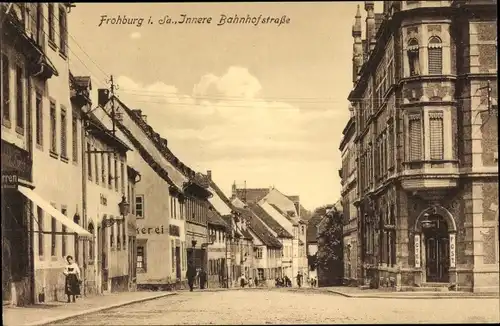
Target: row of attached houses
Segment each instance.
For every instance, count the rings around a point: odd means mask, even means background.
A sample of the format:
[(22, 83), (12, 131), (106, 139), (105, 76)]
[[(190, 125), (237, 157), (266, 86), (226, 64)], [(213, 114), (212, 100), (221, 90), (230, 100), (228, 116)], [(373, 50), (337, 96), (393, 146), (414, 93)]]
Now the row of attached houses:
[(55, 301), (64, 297), (64, 277), (62, 273), (68, 255), (73, 256), (81, 269), (83, 295), (148, 288), (177, 288), (185, 286), (188, 262), (192, 262), (198, 270), (204, 269), (209, 277), (209, 286), (234, 287), (241, 276), (260, 280), (262, 284), (272, 284), (275, 277), (285, 274), (291, 278), (300, 271), (307, 275), (304, 246), (306, 223), (299, 218), (301, 209), (296, 196), (291, 199), (275, 190), (270, 190), (256, 202), (248, 203), (234, 194), (230, 200), (213, 181), (210, 170), (205, 174), (195, 172), (174, 155), (168, 146), (168, 141), (153, 130), (140, 110), (130, 108), (108, 89), (97, 89), (97, 102), (93, 102), (92, 84), (90, 76), (74, 76), (70, 71), (67, 20), (72, 7), (69, 3), (6, 3), (1, 5), (2, 38), (1, 65), (2, 235), (2, 288), (4, 301), (14, 305)]

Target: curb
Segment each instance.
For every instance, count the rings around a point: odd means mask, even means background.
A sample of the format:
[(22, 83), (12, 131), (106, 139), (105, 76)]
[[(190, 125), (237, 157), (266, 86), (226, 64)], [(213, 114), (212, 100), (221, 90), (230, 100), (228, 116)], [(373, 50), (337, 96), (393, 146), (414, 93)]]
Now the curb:
[(329, 292), (340, 295), (344, 297), (353, 298), (366, 298), (389, 299), (497, 299), (498, 301), (499, 297), (497, 296), (473, 295), (389, 295), (391, 294), (385, 295), (386, 294), (376, 295), (369, 294), (363, 295), (349, 294), (338, 291), (328, 290)]
[(158, 295), (145, 298), (137, 299), (109, 305), (107, 306), (103, 306), (89, 309), (77, 312), (68, 313), (68, 314), (57, 317), (47, 319), (36, 322), (29, 324), (24, 325), (26, 326), (40, 326), (62, 321), (73, 318), (80, 317), (84, 315), (90, 314), (103, 311), (120, 307), (132, 304), (139, 303), (156, 299), (177, 294), (176, 292), (169, 292), (167, 293), (163, 293)]

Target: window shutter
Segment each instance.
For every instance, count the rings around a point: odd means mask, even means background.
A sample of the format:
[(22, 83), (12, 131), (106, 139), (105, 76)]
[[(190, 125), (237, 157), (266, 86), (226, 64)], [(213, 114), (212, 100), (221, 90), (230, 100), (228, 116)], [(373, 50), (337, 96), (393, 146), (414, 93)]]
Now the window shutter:
[(442, 74), (442, 48), (440, 47), (429, 47), (428, 50), (428, 56), (429, 74)]
[(443, 142), (443, 117), (441, 112), (429, 112), (430, 143), (430, 156), (431, 160), (442, 160), (443, 158), (444, 145)]
[(410, 136), (409, 143), (409, 157), (410, 161), (418, 160), (422, 160), (422, 138), (421, 121), (420, 114), (416, 114), (409, 116), (409, 125), (410, 133), (409, 138)]

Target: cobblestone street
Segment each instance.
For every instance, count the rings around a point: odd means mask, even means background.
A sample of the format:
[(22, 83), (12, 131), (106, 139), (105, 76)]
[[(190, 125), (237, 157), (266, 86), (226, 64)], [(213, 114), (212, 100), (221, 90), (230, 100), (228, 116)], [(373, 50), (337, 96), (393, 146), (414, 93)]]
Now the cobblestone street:
[(308, 290), (272, 289), (274, 290), (253, 290), (206, 292), (184, 292), (176, 295), (113, 309), (64, 321), (52, 325), (176, 325), (199, 324), (297, 324), (370, 323), (459, 323), (500, 322), (500, 310), (498, 298), (482, 299), (392, 299), (348, 298), (337, 295)]

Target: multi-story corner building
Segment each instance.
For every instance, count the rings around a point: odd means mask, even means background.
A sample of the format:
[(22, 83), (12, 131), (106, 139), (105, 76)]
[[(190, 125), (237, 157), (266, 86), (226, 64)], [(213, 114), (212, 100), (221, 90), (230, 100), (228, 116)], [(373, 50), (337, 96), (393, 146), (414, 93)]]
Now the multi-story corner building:
[[(1, 81), (2, 195), (2, 289), (4, 301), (16, 305), (57, 300), (64, 297), (64, 279), (62, 272), (68, 254), (78, 259), (78, 237), (91, 235), (77, 224), (82, 213), (82, 163), (79, 146), (81, 123), (78, 113), (73, 112), (70, 100), (70, 81), (68, 59), (67, 17), (70, 7), (65, 3), (4, 3), (0, 6), (2, 35), (1, 64), (2, 77)], [(76, 129), (75, 133), (68, 132)]]
[(250, 204), (249, 207), (257, 218), (263, 223), (271, 234), (280, 241), (282, 245), (281, 276), (287, 276), (291, 279), (294, 277), (292, 269), (293, 258), (292, 257), (292, 246), (293, 236), (277, 222), (275, 218), (280, 219), (280, 213), (266, 202), (264, 202), (257, 204)]
[(355, 117), (352, 109), (350, 107), (351, 115), (343, 131), (343, 137), (339, 148), (341, 152), (342, 160), (342, 167), (340, 171), (341, 183), (342, 209), (344, 221), (343, 230), (343, 242), (344, 252), (343, 256), (344, 266), (344, 279), (347, 284), (356, 284), (358, 277), (358, 250), (360, 250), (358, 243), (358, 219), (356, 206), (354, 204), (357, 199), (357, 182), (356, 159), (356, 149), (354, 141), (355, 135)]
[(361, 220), (359, 232), (362, 249), (360, 260), (364, 281), (374, 286), (424, 286), (429, 283), (438, 283), (445, 287), (473, 291), (498, 291), (499, 279), (498, 210), (497, 111), (496, 1), (463, 1), (384, 1), (384, 14), (374, 14), (374, 1), (365, 1), (366, 19), (366, 40), (361, 39), (362, 24), (359, 8), (353, 28), (353, 89), (348, 97), (355, 109), (358, 185), (358, 215)]

